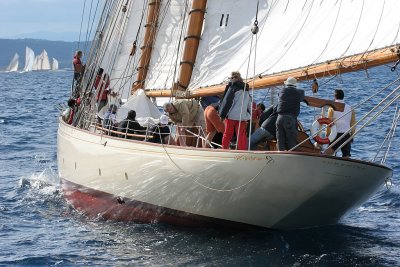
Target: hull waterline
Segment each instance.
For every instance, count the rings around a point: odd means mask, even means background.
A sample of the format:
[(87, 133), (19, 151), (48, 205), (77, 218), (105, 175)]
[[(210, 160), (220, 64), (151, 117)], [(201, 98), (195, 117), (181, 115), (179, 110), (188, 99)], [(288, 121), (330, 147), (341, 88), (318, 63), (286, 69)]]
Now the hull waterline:
[(303, 228), (336, 223), (345, 213), (359, 206), (384, 185), (384, 180), (392, 175), (392, 170), (380, 165), (354, 160), (300, 153), (259, 152), (195, 149), (167, 146), (137, 141), (126, 140), (84, 131), (70, 126), (60, 121), (58, 132), (58, 167), (65, 196), (75, 208), (84, 212), (90, 216), (116, 220), (146, 222), (164, 222), (183, 225), (226, 225), (242, 227), (252, 226), (279, 229)]

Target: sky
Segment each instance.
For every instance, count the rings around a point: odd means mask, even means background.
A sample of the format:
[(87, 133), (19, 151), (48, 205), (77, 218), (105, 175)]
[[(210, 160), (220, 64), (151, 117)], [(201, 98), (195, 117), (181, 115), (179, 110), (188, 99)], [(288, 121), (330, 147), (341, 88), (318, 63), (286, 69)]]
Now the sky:
[[(0, 38), (4, 39), (8, 38), (12, 39), (19, 38), (42, 38), (52, 40), (73, 41), (77, 41), (79, 37), (83, 6), (86, 1), (86, 13), (88, 13), (88, 7), (93, 1), (93, 6), (96, 6), (97, 2), (102, 0), (0, 0)], [(87, 18), (85, 24), (87, 24)]]

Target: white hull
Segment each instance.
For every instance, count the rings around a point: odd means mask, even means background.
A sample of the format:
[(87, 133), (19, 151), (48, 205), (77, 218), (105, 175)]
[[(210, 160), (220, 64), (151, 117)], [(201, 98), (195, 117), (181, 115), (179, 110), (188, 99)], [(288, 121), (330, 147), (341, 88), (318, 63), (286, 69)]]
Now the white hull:
[(181, 223), (199, 222), (247, 225), (283, 229), (302, 228), (336, 223), (346, 212), (362, 204), (383, 185), (386, 178), (392, 176), (392, 170), (383, 166), (359, 161), (300, 153), (258, 152), (181, 148), (115, 138), (83, 131), (60, 122), (58, 132), (58, 167), (66, 197), (76, 208), (81, 209), (88, 214), (121, 220), (154, 221), (163, 221)]

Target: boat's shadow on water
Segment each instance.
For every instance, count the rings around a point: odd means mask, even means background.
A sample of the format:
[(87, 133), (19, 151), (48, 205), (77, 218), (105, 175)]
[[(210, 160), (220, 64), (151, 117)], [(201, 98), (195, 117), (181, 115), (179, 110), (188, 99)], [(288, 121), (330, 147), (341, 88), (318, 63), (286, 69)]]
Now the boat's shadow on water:
[[(193, 239), (190, 247), (183, 247), (179, 249), (188, 251), (196, 250), (209, 251), (208, 256), (212, 264), (218, 265), (241, 266), (248, 265), (263, 266), (267, 265), (276, 266), (308, 266), (312, 265), (323, 266), (394, 266), (397, 262), (396, 258), (391, 258), (390, 252), (381, 251), (380, 247), (399, 247), (399, 244), (379, 235), (372, 229), (337, 224), (337, 225), (306, 229), (285, 231), (271, 230), (255, 230), (243, 231), (212, 229), (194, 229), (180, 228), (164, 225), (159, 225), (161, 231), (176, 231), (176, 235), (184, 237), (178, 244), (168, 244), (180, 248), (181, 241)], [(194, 260), (193, 264), (200, 263), (201, 259)]]

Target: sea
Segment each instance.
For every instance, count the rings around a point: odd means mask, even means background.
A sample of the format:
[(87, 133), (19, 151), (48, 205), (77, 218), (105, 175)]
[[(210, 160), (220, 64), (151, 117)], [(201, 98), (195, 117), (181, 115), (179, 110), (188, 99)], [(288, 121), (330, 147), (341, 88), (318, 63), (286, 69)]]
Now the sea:
[[(180, 227), (164, 224), (123, 223), (89, 218), (78, 212), (64, 199), (57, 168), (57, 133), (59, 112), (58, 107), (67, 102), (71, 89), (72, 71), (51, 71), (53, 72), (0, 73), (0, 266), (304, 266), (400, 266), (400, 136), (396, 130), (385, 163), (395, 171), (390, 183), (383, 183), (379, 191), (360, 207), (350, 212), (334, 225), (287, 231), (262, 229), (254, 230), (238, 230)], [(399, 71), (391, 72), (388, 65), (369, 70), (319, 79), (319, 97), (333, 99), (333, 89), (344, 89), (346, 102), (354, 106), (363, 103), (356, 110), (357, 119), (361, 118), (388, 93), (377, 93), (399, 77)], [(352, 145), (352, 157), (372, 161), (392, 126), (396, 107), (394, 104), (368, 125), (360, 124), (358, 128), (362, 128)], [(309, 129), (320, 110), (302, 105), (300, 118), (305, 129)], [(255, 101), (270, 104), (269, 90), (260, 90), (255, 93)], [(312, 96), (310, 81), (299, 85), (308, 95)]]

